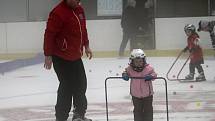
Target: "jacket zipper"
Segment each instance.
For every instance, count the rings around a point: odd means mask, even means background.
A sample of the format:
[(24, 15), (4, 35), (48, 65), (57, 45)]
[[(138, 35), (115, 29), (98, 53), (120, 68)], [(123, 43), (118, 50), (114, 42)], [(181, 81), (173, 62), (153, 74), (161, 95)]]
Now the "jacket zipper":
[(140, 87), (141, 95), (143, 95), (142, 85), (141, 80), (139, 85)]
[(82, 31), (81, 24), (79, 19), (73, 10), (73, 13), (75, 16), (79, 24), (79, 26), (81, 37), (80, 49), (80, 53), (83, 55), (81, 47), (82, 45), (82, 35), (83, 37)]
[(65, 38), (64, 37), (62, 48), (61, 46), (63, 52), (64, 51), (67, 49), (67, 42)]
[[(151, 88), (149, 82), (147, 82), (149, 88), (149, 97), (151, 93)], [(141, 92), (143, 94), (143, 90), (142, 90), (141, 84), (140, 84), (140, 90), (141, 90)], [(141, 82), (140, 82), (141, 83)]]

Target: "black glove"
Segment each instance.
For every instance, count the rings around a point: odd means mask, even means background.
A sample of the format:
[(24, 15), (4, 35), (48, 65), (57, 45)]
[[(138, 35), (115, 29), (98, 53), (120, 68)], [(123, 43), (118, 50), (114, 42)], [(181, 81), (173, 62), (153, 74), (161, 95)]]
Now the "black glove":
[(145, 81), (150, 81), (155, 78), (151, 75), (147, 75), (144, 77)]
[(183, 50), (183, 52), (186, 52), (188, 49), (188, 47), (185, 47)]
[(189, 49), (190, 54), (191, 53), (195, 51), (197, 49), (193, 48), (190, 48), (192, 49)]
[(124, 72), (123, 74), (122, 72), (122, 76), (123, 80), (128, 81), (129, 79), (129, 78), (128, 74)]

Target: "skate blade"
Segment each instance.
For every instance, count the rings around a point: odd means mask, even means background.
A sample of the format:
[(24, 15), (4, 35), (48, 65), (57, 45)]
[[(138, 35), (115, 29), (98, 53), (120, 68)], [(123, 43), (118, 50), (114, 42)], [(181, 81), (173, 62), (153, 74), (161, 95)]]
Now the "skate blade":
[(184, 83), (199, 82), (203, 82), (207, 80), (179, 80), (179, 82)]
[(74, 119), (71, 121), (92, 121), (92, 119), (83, 119), (77, 118), (79, 119)]
[(204, 80), (196, 80), (196, 82), (202, 82), (206, 81), (206, 79)]

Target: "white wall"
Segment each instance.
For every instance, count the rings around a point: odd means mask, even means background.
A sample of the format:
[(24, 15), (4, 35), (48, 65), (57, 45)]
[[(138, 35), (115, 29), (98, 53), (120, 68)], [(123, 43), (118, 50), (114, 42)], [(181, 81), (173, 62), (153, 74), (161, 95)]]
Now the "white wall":
[[(19, 22), (17, 23), (0, 23), (0, 53), (29, 53), (42, 52), (43, 47), (44, 29), (45, 31), (46, 22)], [(119, 19), (115, 19), (113, 20), (91, 20), (87, 21), (88, 34), (90, 42), (90, 45), (93, 51), (118, 51), (122, 38), (122, 32)]]
[(45, 27), (45, 22), (19, 22), (17, 23), (1, 23), (0, 26), (0, 53), (31, 53), (40, 52), (42, 51), (43, 43), (43, 35)]
[(36, 22), (32, 23), (28, 22), (30, 23), (13, 23), (7, 24), (7, 48), (9, 53), (13, 53), (16, 52), (20, 53), (28, 51), (29, 52), (37, 52), (42, 50), (43, 40), (43, 35), (45, 28), (45, 24), (40, 22)]
[[(156, 18), (155, 21), (155, 33), (156, 45), (156, 49), (164, 50), (173, 49), (181, 49), (185, 47), (186, 45), (186, 40), (187, 38), (184, 32), (184, 26), (187, 24), (194, 24), (198, 29), (198, 22), (201, 20), (215, 20), (215, 17), (188, 17), (184, 18)], [(201, 41), (201, 44), (203, 48), (211, 48), (211, 40), (208, 32), (199, 32), (200, 37)]]
[[(42, 52), (43, 44), (43, 38), (46, 22), (20, 22), (16, 23), (0, 23), (0, 53), (29, 53)], [(173, 49), (183, 49), (186, 45), (186, 37), (184, 32), (184, 28), (185, 24), (191, 23), (197, 26), (199, 20), (215, 20), (215, 17), (189, 17), (185, 18), (155, 18), (155, 27), (156, 49), (166, 50)], [(114, 19), (112, 20), (91, 20), (87, 21), (87, 25), (90, 42), (90, 45), (93, 51), (118, 51), (122, 38), (122, 30), (120, 24), (120, 19)], [(209, 35), (207, 32), (200, 32), (201, 41), (203, 48), (211, 48), (211, 43)], [(130, 47), (128, 45), (127, 49)]]
[(119, 19), (115, 19), (113, 20), (93, 20), (87, 21), (88, 34), (90, 42), (90, 45), (94, 51), (118, 51), (119, 49), (120, 44), (122, 40), (122, 31)]
[(6, 39), (7, 41), (6, 36), (6, 25), (4, 24), (0, 24), (0, 53), (6, 53)]

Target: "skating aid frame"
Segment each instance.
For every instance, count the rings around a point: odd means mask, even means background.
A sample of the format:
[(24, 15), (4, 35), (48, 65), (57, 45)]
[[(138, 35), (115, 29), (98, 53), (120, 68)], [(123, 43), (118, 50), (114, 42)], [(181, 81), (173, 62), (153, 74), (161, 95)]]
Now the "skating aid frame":
[[(123, 79), (123, 77), (107, 77), (105, 80), (105, 93), (106, 107), (106, 115), (107, 121), (109, 121), (109, 117), (108, 106), (108, 99), (107, 94), (108, 96), (107, 91), (107, 81), (111, 79)], [(165, 87), (166, 101), (166, 111), (167, 121), (169, 121), (169, 117), (168, 102), (168, 95), (167, 84), (167, 80), (165, 78), (161, 77), (157, 77), (152, 79), (161, 79), (165, 81)], [(128, 77), (131, 79), (144, 79), (144, 77)]]
[(187, 80), (185, 78), (179, 79), (179, 75), (180, 75), (183, 69), (187, 63), (190, 58), (191, 55), (189, 53), (189, 55), (181, 68), (176, 77), (176, 80), (175, 78), (171, 78), (169, 77), (169, 73), (170, 73), (175, 64), (184, 52), (182, 51), (181, 51), (171, 66), (166, 75), (166, 78), (170, 81), (178, 81)]

